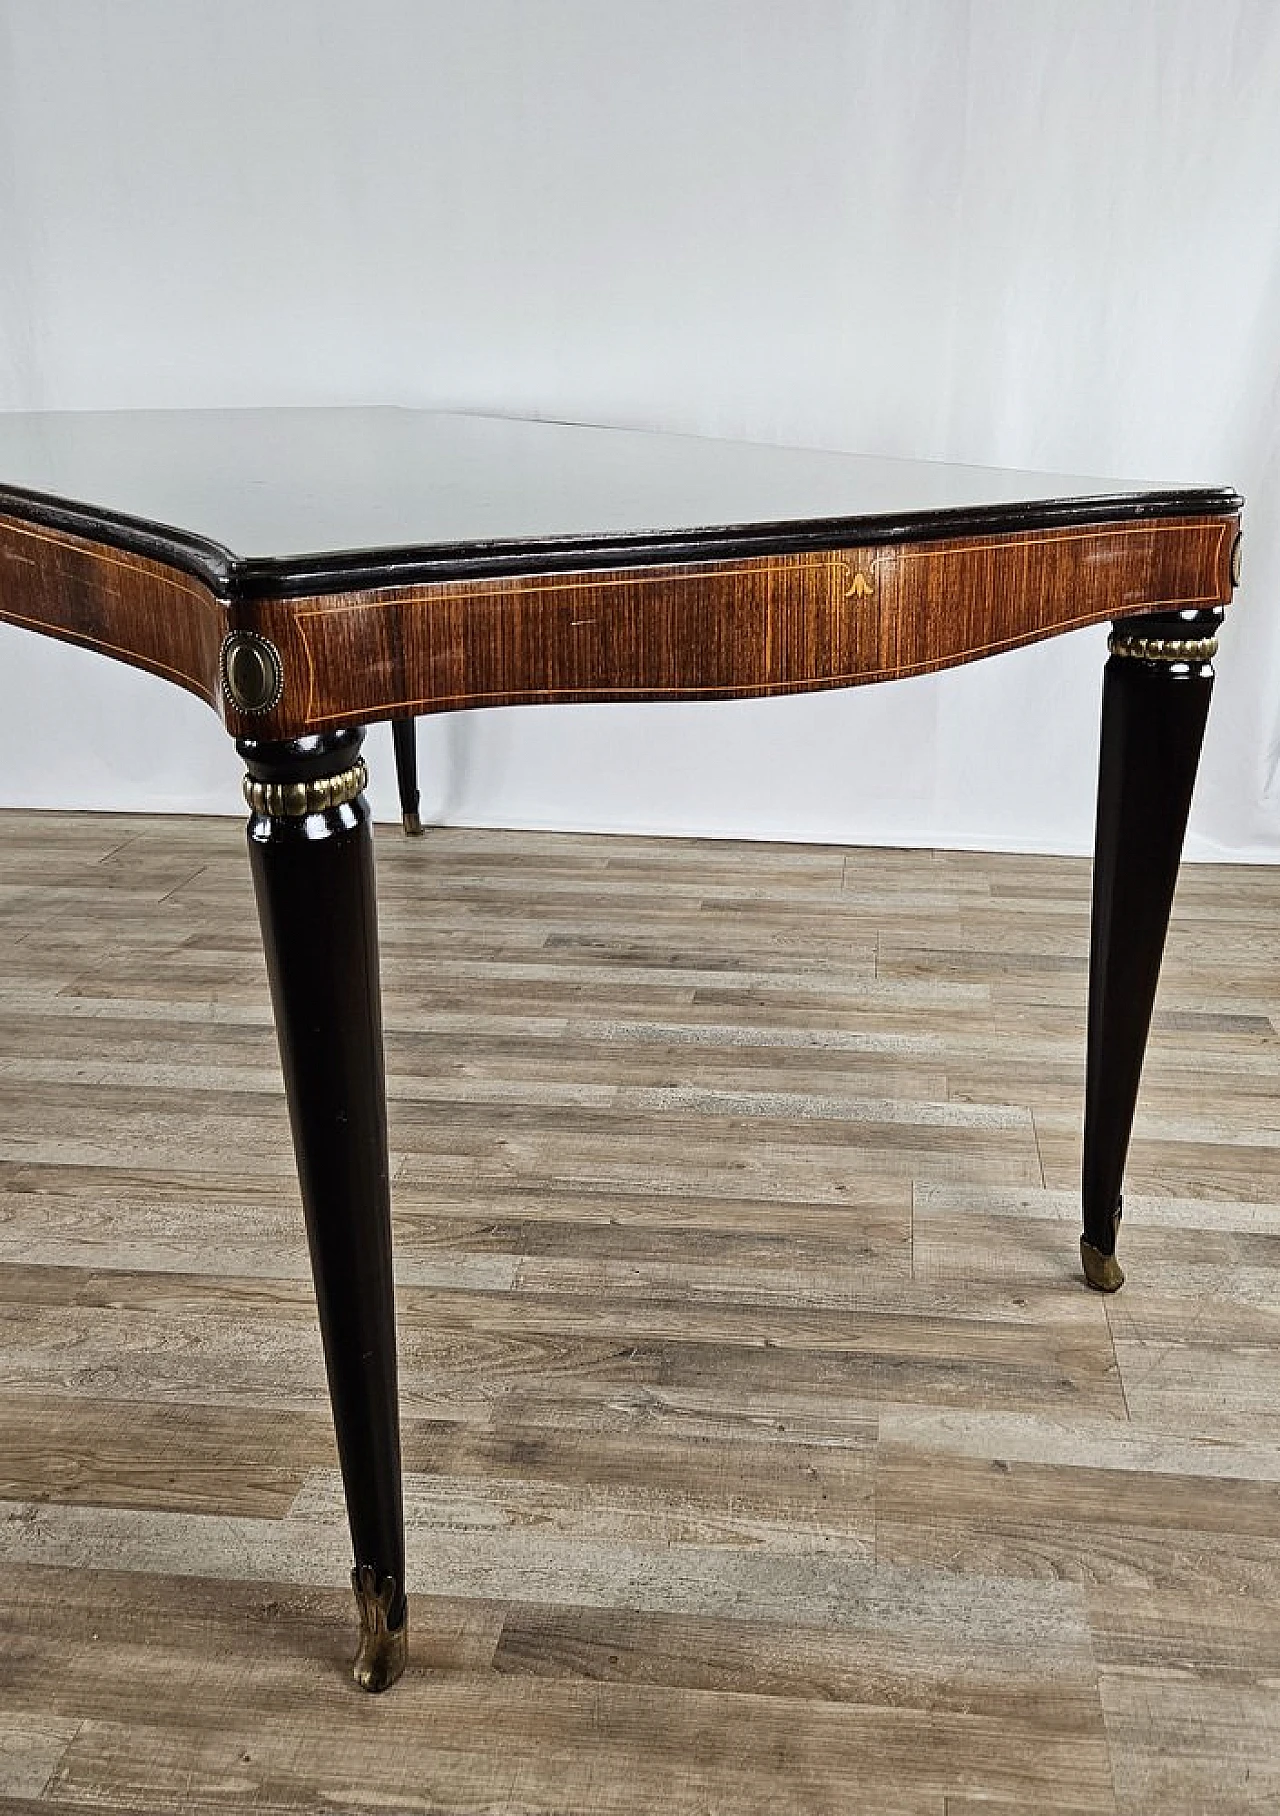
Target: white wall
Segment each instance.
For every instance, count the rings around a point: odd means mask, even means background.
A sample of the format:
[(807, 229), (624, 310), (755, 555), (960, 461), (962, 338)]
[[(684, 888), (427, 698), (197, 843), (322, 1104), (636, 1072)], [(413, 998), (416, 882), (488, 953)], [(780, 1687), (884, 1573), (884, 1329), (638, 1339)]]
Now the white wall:
[[(359, 0), (0, 0), (0, 409), (383, 401), (499, 410), (1037, 468), (1235, 484), (1248, 495), (1245, 580), (1228, 626), (1193, 827), (1194, 856), (1280, 857), (1280, 612), (1280, 6), (1247, 0)], [(425, 814), (462, 822), (1083, 850), (1090, 840), (1102, 630), (936, 678), (773, 703), (483, 711), (422, 724)], [(238, 759), (211, 713), (160, 682), (0, 626), (0, 801), (22, 804), (238, 811)], [(389, 736), (372, 735), (378, 810), (393, 813)]]

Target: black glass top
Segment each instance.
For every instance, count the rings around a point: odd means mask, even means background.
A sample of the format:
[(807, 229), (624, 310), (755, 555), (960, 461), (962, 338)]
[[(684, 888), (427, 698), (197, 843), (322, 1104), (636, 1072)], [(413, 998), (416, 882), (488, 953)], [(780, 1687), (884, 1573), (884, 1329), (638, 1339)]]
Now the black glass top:
[(723, 441), (694, 436), (393, 408), (294, 409), (0, 414), (0, 508), (182, 561), (220, 585), (236, 579), (258, 591), (322, 590), (429, 574), (689, 558), (859, 541), (973, 533), (1062, 522), (1233, 511), (1241, 501), (1226, 488), (1158, 485)]

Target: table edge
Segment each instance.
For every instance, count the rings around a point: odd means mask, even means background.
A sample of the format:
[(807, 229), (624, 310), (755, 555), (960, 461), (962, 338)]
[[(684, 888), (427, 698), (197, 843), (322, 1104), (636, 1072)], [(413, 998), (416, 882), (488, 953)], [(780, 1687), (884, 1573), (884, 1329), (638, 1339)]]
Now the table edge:
[(1230, 487), (1189, 486), (895, 513), (754, 522), (675, 531), (505, 539), (289, 554), (274, 558), (242, 557), (225, 545), (179, 527), (16, 486), (0, 484), (0, 514), (160, 562), (193, 576), (224, 601), (303, 598), (431, 582), (708, 562), (839, 548), (1011, 534), (1069, 526), (1104, 525), (1171, 517), (1230, 517), (1242, 512), (1244, 499)]

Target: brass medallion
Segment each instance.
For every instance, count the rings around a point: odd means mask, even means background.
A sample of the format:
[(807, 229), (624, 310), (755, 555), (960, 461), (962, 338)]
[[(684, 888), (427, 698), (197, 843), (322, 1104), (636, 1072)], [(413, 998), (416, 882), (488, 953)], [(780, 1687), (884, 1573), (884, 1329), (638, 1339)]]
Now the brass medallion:
[(223, 642), (220, 661), (223, 690), (230, 704), (240, 713), (254, 717), (269, 711), (280, 701), (284, 682), (282, 661), (278, 650), (269, 640), (254, 632), (238, 631), (229, 634)]

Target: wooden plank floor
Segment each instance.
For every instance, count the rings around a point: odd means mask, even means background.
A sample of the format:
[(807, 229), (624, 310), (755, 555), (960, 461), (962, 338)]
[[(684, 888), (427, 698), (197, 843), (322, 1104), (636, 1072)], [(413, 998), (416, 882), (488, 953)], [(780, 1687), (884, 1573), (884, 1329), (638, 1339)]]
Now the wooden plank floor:
[(701, 1816), (768, 1811), (944, 1816), (1280, 1810), (1280, 872), (1195, 868), (1182, 881), (1129, 1175), (1125, 1292), (1106, 1302), (1079, 1281), (1076, 1201), (1087, 935), (1087, 865), (1047, 859), (444, 831), (412, 843), (379, 831), (413, 1624), (411, 1672), (388, 1698), (363, 1698), (345, 1675), (354, 1632), (345, 1529), (269, 1012), (238, 822), (0, 815), (0, 1561), (0, 1812), (389, 1811)]

